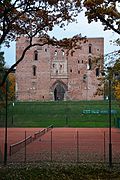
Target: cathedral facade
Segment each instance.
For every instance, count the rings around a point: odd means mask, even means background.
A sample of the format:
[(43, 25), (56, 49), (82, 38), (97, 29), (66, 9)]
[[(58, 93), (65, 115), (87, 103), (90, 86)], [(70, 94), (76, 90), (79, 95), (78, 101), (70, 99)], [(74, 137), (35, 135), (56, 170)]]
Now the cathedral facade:
[[(23, 60), (17, 65), (16, 72), (16, 96), (17, 100), (24, 101), (46, 101), (53, 100), (51, 101), (62, 100), (94, 100), (103, 99), (103, 95), (97, 95), (96, 92), (100, 85), (101, 70), (103, 69), (104, 42), (104, 38), (88, 38), (87, 43), (81, 43), (80, 47), (75, 49), (73, 53), (71, 51), (67, 56), (66, 49), (58, 48), (50, 45), (38, 46), (33, 47), (29, 49), (25, 55)], [(17, 40), (16, 47), (16, 61), (19, 59), (24, 49), (27, 45), (27, 41), (25, 37), (22, 37)], [(34, 42), (37, 42), (37, 38), (34, 38)]]

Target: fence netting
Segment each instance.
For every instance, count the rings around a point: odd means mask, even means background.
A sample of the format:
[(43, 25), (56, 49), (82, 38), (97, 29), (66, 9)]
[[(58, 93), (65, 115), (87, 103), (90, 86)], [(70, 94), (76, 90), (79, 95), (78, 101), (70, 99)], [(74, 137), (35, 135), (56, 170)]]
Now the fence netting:
[[(46, 162), (75, 163), (75, 162), (82, 163), (108, 163), (109, 161), (109, 129), (107, 128), (55, 128), (51, 127), (47, 128), (38, 130), (34, 129), (31, 136), (28, 136), (31, 134), (26, 131), (21, 132), (25, 138), (19, 145), (18, 149), (17, 143), (12, 145), (9, 144), (8, 149), (8, 155), (7, 160), (9, 163), (24, 162)], [(113, 163), (120, 163), (120, 130), (118, 129), (112, 128), (112, 159)], [(16, 150), (14, 149), (16, 144)], [(13, 153), (10, 153), (10, 149), (11, 151)]]

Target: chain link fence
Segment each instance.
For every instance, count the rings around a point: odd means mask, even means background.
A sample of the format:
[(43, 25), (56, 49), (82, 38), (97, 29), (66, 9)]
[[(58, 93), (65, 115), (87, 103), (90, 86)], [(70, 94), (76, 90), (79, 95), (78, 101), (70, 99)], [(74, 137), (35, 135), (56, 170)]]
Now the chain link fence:
[[(23, 129), (22, 133), (25, 138), (22, 144), (19, 144), (19, 149), (16, 145), (17, 150), (13, 149), (11, 154), (11, 146), (14, 146), (9, 144), (8, 149), (8, 155), (7, 162), (10, 163), (21, 163), (26, 162), (24, 163), (39, 162), (46, 162), (69, 163), (109, 163), (109, 132), (108, 128), (50, 128), (49, 131), (45, 130), (46, 131), (43, 135), (36, 136), (37, 132), (44, 132), (44, 128), (39, 131), (35, 132), (34, 128), (34, 133), (31, 141), (31, 135), (29, 138), (29, 134)], [(112, 162), (115, 163), (120, 163), (120, 130), (118, 129), (114, 129), (113, 127), (112, 132)], [(17, 144), (20, 142), (22, 141), (18, 141)]]

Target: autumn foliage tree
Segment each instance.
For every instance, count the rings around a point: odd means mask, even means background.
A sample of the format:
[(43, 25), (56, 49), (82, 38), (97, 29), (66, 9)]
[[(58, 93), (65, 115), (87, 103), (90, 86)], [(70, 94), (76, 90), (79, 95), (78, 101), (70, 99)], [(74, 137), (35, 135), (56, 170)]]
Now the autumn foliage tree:
[[(120, 76), (120, 50), (116, 50), (116, 51), (111, 52), (105, 55), (104, 56), (104, 66), (101, 72), (102, 77), (99, 77), (100, 82), (99, 83), (99, 87), (98, 87), (95, 95), (103, 95), (105, 99), (108, 98), (109, 94), (109, 80), (111, 80), (112, 84), (112, 85), (111, 89), (112, 87), (111, 95), (112, 99), (117, 98), (115, 99), (119, 99), (118, 97), (120, 92), (118, 92), (120, 89), (119, 90)], [(120, 40), (118, 37), (118, 39), (113, 42), (118, 46), (120, 46)]]
[[(6, 81), (0, 88), (0, 108), (4, 107), (6, 102), (5, 103), (6, 99), (6, 89), (7, 91), (8, 97), (8, 101), (14, 101), (15, 97), (15, 74), (13, 73), (9, 73), (8, 78), (7, 76), (7, 81), (6, 79), (7, 83), (7, 88), (6, 85)], [(0, 79), (1, 82), (3, 76), (5, 75), (3, 74), (1, 74)], [(6, 72), (6, 69), (5, 70)]]
[[(113, 29), (116, 33), (120, 34), (120, 14), (117, 8), (117, 4), (120, 0), (113, 1), (100, 0), (97, 1), (93, 0), (40, 0), (1, 0), (0, 5), (0, 44), (5, 43), (9, 47), (10, 41), (14, 41), (21, 36), (25, 36), (28, 40), (28, 45), (23, 51), (20, 58), (18, 59), (16, 63), (11, 66), (11, 67), (6, 73), (0, 86), (4, 83), (7, 76), (17, 65), (18, 63), (22, 61), (24, 57), (26, 52), (30, 47), (36, 46), (42, 46), (45, 44), (50, 44), (56, 46), (62, 46), (71, 49), (76, 45), (77, 40), (81, 40), (85, 39), (80, 36), (82, 35), (77, 35), (72, 38), (68, 39), (64, 39), (59, 41), (55, 38), (51, 38), (48, 36), (48, 32), (53, 30), (54, 26), (58, 25), (61, 29), (68, 23), (75, 21), (77, 15), (82, 11), (83, 7), (85, 7), (86, 14), (89, 23), (93, 21), (97, 21), (100, 20), (104, 25), (106, 29)], [(40, 40), (36, 43), (34, 43), (33, 38), (37, 36)]]
[[(7, 82), (8, 86), (7, 87), (8, 96), (8, 100), (13, 100), (15, 95), (15, 77), (13, 73), (11, 73), (8, 75)], [(0, 83), (1, 83), (4, 76), (6, 70), (7, 70), (5, 66), (4, 53), (5, 52), (0, 51)], [(6, 83), (4, 83), (3, 86), (0, 87), (0, 108), (5, 106), (6, 90)]]
[(115, 95), (117, 100), (120, 100), (120, 82), (118, 82), (115, 87)]
[[(116, 99), (119, 100), (120, 100), (120, 56), (119, 58), (116, 62), (114, 66), (115, 72), (117, 72), (116, 76), (117, 75), (116, 83), (114, 87)], [(120, 39), (118, 38), (115, 42), (119, 47), (120, 45)], [(120, 50), (119, 53), (120, 55)]]
[(11, 73), (13, 72), (9, 73), (8, 78), (8, 89), (9, 87), (8, 94), (8, 100), (10, 101), (14, 101), (15, 99), (15, 73)]
[(86, 11), (85, 14), (88, 19), (88, 22), (91, 23), (92, 21), (96, 21), (96, 22), (100, 20), (102, 23), (104, 27), (104, 30), (109, 30), (111, 29), (118, 34), (120, 34), (120, 14), (119, 9), (120, 3), (119, 5), (120, 1), (118, 0), (84, 0), (84, 6), (86, 7)]
[[(5, 65), (4, 56), (4, 52), (1, 52), (0, 50), (0, 82), (2, 82), (2, 79), (4, 75), (4, 63)], [(4, 102), (5, 93), (6, 91), (5, 84), (1, 87), (0, 88), (0, 107), (3, 106)]]
[[(70, 40), (64, 39), (60, 41), (57, 41), (57, 39), (48, 37), (48, 31), (52, 31), (53, 27), (57, 25), (61, 28), (63, 28), (65, 24), (65, 23), (69, 23), (75, 21), (75, 18), (77, 15), (81, 10), (81, 1), (77, 0), (72, 1), (66, 0), (40, 0), (42, 1), (36, 0), (14, 0), (16, 1), (8, 0), (2, 0), (0, 4), (0, 37), (0, 44), (5, 43), (8, 47), (10, 41), (14, 41), (15, 40), (21, 36), (25, 36), (28, 40), (28, 45), (23, 51), (20, 58), (17, 61), (6, 73), (4, 77), (3, 82), (4, 83), (7, 76), (17, 65), (24, 57), (26, 52), (29, 48), (37, 45), (38, 46), (42, 46), (46, 44), (50, 44), (58, 46), (62, 46), (70, 48), (72, 48), (73, 44), (75, 44), (77, 38), (78, 39), (82, 39), (81, 36), (75, 36), (71, 39)], [(35, 44), (33, 40), (36, 35), (39, 39), (40, 40), (36, 43)]]
[[(120, 100), (120, 49), (118, 50), (117, 50), (106, 55), (105, 60), (107, 63), (106, 65), (111, 68), (107, 68), (107, 78), (111, 80), (112, 82), (112, 93), (113, 97), (117, 99), (118, 100)], [(116, 39), (113, 43), (119, 47), (120, 47), (120, 38)]]
[(112, 80), (112, 85), (114, 86), (112, 86), (114, 93), (115, 98), (118, 100), (120, 100), (120, 59), (116, 60), (116, 61), (114, 65), (110, 70), (109, 75)]

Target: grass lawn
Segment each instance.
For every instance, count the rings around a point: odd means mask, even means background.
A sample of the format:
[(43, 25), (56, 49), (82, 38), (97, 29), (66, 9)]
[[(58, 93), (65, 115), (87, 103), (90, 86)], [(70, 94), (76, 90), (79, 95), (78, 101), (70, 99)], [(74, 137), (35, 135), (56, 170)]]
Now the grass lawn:
[[(48, 126), (52, 124), (56, 127), (108, 127), (109, 125), (109, 117), (108, 113), (104, 113), (104, 111), (110, 112), (109, 111), (108, 101), (59, 101), (57, 102), (15, 102), (14, 106), (13, 107), (11, 102), (8, 107), (8, 126), (13, 127), (44, 127)], [(116, 101), (112, 101), (112, 110), (116, 110), (118, 114), (112, 114), (112, 126), (116, 126), (116, 118), (120, 116), (120, 109), (118, 104)], [(0, 118), (0, 126), (2, 127), (4, 126), (5, 116), (5, 109), (1, 111)]]

